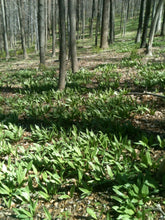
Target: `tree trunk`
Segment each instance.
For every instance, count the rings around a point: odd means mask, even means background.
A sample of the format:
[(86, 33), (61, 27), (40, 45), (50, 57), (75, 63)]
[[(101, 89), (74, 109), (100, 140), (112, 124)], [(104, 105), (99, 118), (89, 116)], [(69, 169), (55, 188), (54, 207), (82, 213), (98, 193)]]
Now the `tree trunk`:
[(100, 46), (103, 50), (104, 49), (108, 48), (108, 42), (109, 26), (109, 13), (110, 1), (108, 0), (104, 0), (103, 3), (103, 7), (102, 22), (101, 37), (101, 41)]
[(45, 65), (45, 15), (44, 11), (45, 13), (44, 2), (46, 1), (42, 0), (39, 0), (38, 3), (38, 24), (39, 40), (39, 45), (40, 61), (40, 66)]
[(78, 71), (78, 62), (77, 57), (76, 40), (76, 0), (72, 0), (71, 2), (70, 0), (68, 7), (69, 5), (69, 10), (70, 26), (70, 44), (71, 56), (71, 60), (72, 72), (74, 73)]
[(59, 6), (59, 29), (60, 45), (59, 59), (60, 63), (59, 74), (59, 83), (58, 87), (60, 91), (61, 90), (65, 89), (66, 79), (65, 81), (66, 75), (66, 35), (65, 18), (65, 4), (64, 0), (58, 0)]
[(55, 49), (56, 35), (56, 0), (53, 0), (52, 3), (52, 57), (55, 57)]
[(156, 31), (154, 32), (159, 33), (161, 32), (162, 15), (163, 15), (163, 4), (162, 4), (158, 18), (156, 27)]
[(161, 36), (165, 36), (165, 2), (164, 5), (164, 10), (163, 19), (161, 31)]
[(159, 2), (157, 6), (155, 14), (152, 20), (150, 32), (149, 36), (149, 40), (147, 50), (147, 54), (152, 56), (152, 47), (154, 36), (156, 30), (156, 26), (160, 13), (162, 7), (164, 2), (164, 0), (159, 0)]
[(143, 30), (142, 38), (141, 43), (141, 48), (147, 47), (146, 46), (146, 44), (147, 34), (149, 21), (151, 8), (151, 0), (147, 0), (146, 7), (145, 16)]
[(82, 0), (82, 37), (84, 40), (85, 30), (85, 0)]
[(110, 44), (113, 44), (114, 43), (115, 35), (115, 13), (114, 0), (110, 0)]
[(18, 9), (20, 22), (21, 36), (22, 46), (24, 59), (27, 59), (28, 57), (26, 49), (26, 45), (25, 32), (24, 27), (25, 29), (24, 25), (25, 27), (24, 23), (23, 8), (23, 0), (17, 0), (18, 5)]
[(8, 46), (7, 31), (6, 24), (5, 13), (4, 4), (4, 0), (1, 0), (1, 4), (2, 14), (3, 30), (4, 44), (5, 51), (6, 55), (6, 59), (9, 59), (10, 58)]
[(99, 45), (98, 44), (98, 34), (100, 27), (100, 19), (101, 15), (100, 12), (101, 4), (101, 0), (98, 0), (97, 10), (97, 14), (96, 27), (95, 40), (95, 46)]
[(95, 0), (93, 0), (92, 9), (92, 15), (90, 25), (90, 37), (92, 37), (93, 33), (93, 24), (95, 13), (95, 9), (96, 5), (95, 7), (96, 3)]
[(79, 28), (80, 24), (80, 0), (77, 0), (76, 14), (76, 30), (77, 34), (77, 38), (78, 40), (80, 36), (79, 35), (80, 26)]
[(137, 33), (135, 41), (135, 43), (139, 43), (141, 38), (141, 35), (143, 23), (144, 12), (145, 4), (145, 0), (141, 0), (140, 12), (139, 17), (139, 21)]

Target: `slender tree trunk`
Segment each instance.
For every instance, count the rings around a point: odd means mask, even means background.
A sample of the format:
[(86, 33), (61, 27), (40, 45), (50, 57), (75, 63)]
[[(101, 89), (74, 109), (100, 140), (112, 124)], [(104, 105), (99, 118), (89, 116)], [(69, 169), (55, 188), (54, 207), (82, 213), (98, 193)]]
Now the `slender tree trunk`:
[(103, 3), (103, 7), (102, 22), (101, 38), (101, 41), (100, 46), (103, 50), (104, 49), (108, 48), (108, 42), (109, 26), (109, 13), (110, 1), (108, 0), (104, 0)]
[(161, 31), (161, 36), (165, 36), (165, 2), (164, 5), (164, 10), (163, 19)]
[(39, 40), (39, 45), (40, 61), (40, 66), (45, 65), (45, 7), (44, 2), (46, 1), (42, 0), (38, 0), (38, 24)]
[(151, 8), (151, 0), (147, 0), (146, 7), (145, 16), (143, 28), (143, 31), (141, 43), (141, 48), (147, 47), (146, 46), (146, 44), (147, 34), (149, 21)]
[(55, 57), (55, 49), (56, 35), (56, 0), (53, 0), (52, 3), (52, 57)]
[(82, 37), (84, 40), (85, 30), (85, 0), (82, 0)]
[(59, 58), (60, 62), (59, 75), (59, 83), (58, 87), (60, 91), (61, 90), (65, 89), (66, 79), (66, 35), (65, 18), (65, 4), (64, 0), (58, 0), (59, 6), (59, 27), (60, 47)]
[(76, 40), (76, 0), (73, 0), (69, 2), (69, 10), (70, 26), (70, 44), (71, 56), (71, 60), (72, 72), (74, 73), (78, 71), (78, 62), (77, 57)]
[(80, 35), (79, 37), (80, 23), (80, 0), (77, 0), (76, 14), (76, 29), (77, 35), (77, 39), (79, 39)]
[(160, 33), (161, 31), (162, 15), (163, 15), (163, 4), (162, 4), (158, 18), (156, 28), (156, 33)]
[(4, 0), (1, 0), (1, 4), (2, 14), (3, 30), (4, 44), (4, 46), (6, 54), (6, 59), (9, 59), (10, 58), (8, 46), (7, 31), (6, 24), (5, 13), (4, 4)]
[(159, 2), (157, 6), (155, 14), (152, 21), (151, 26), (149, 37), (149, 40), (147, 49), (147, 53), (148, 55), (152, 55), (152, 47), (154, 36), (156, 30), (156, 26), (160, 13), (162, 5), (163, 7), (164, 0), (159, 0)]
[(25, 29), (24, 25), (25, 27), (24, 23), (23, 8), (23, 0), (17, 0), (18, 5), (18, 9), (20, 22), (21, 36), (22, 46), (24, 59), (27, 59), (28, 57), (26, 49), (26, 45), (25, 32), (24, 27)]
[(45, 54), (47, 51), (47, 47), (48, 33), (48, 10), (47, 9), (48, 5), (46, 4), (48, 4), (47, 0), (45, 0), (45, 10), (44, 15), (45, 13), (45, 20), (44, 18), (45, 24)]
[(144, 12), (145, 4), (145, 0), (141, 0), (140, 12), (139, 17), (139, 21), (137, 33), (135, 41), (135, 43), (139, 43), (141, 39), (141, 35), (143, 23)]
[(100, 27), (100, 19), (101, 15), (100, 12), (101, 8), (100, 10), (101, 6), (101, 0), (98, 0), (97, 11), (97, 15), (96, 26), (95, 41), (95, 46), (99, 45), (98, 44), (98, 34)]
[(37, 12), (38, 8), (38, 2), (37, 0), (34, 4), (34, 13), (35, 21), (34, 25), (35, 29), (35, 52), (37, 53), (39, 50), (39, 32), (38, 27), (39, 29), (38, 18), (37, 20), (38, 16), (38, 10)]
[(93, 23), (95, 14), (95, 10), (96, 4), (95, 0), (93, 0), (92, 9), (92, 15), (90, 25), (90, 37), (92, 37), (93, 33)]
[(114, 44), (113, 43), (115, 39), (115, 13), (114, 0), (110, 0), (110, 44)]

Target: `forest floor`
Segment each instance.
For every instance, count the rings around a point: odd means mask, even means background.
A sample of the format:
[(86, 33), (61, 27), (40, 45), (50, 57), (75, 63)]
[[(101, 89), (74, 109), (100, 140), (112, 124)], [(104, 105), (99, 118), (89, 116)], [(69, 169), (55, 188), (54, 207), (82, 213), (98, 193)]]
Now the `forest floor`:
[[(105, 51), (99, 49), (97, 50), (90, 46), (85, 46), (89, 44), (85, 42), (78, 46), (79, 55), (78, 53), (79, 65), (82, 70), (87, 70), (94, 74), (84, 85), (85, 89), (92, 91), (96, 90), (100, 88), (99, 84), (102, 79), (100, 73), (99, 68), (103, 68), (107, 65), (111, 65), (115, 66), (115, 74), (117, 73), (120, 77), (114, 95), (118, 94), (122, 91), (127, 90), (123, 96), (131, 99), (133, 103), (136, 103), (138, 110), (136, 114), (130, 113), (131, 116), (128, 120), (135, 129), (138, 129), (148, 137), (153, 137), (154, 139), (159, 136), (163, 142), (165, 138), (165, 88), (161, 81), (160, 77), (162, 76), (164, 81), (165, 75), (164, 69), (165, 57), (164, 48), (155, 46), (153, 49), (153, 56), (151, 57), (146, 56), (144, 49), (137, 49), (131, 40), (131, 46), (128, 46), (130, 42), (118, 42), (119, 45), (112, 47)], [(107, 181), (97, 185), (95, 190), (87, 196), (81, 197), (78, 191), (75, 191), (73, 196), (66, 199), (59, 199), (59, 195), (55, 195), (48, 201), (40, 200), (37, 205), (36, 216), (34, 219), (44, 219), (45, 215), (43, 211), (43, 205), (51, 215), (53, 219), (111, 219), (110, 213), (111, 207), (113, 204), (109, 197), (112, 189), (110, 189), (111, 185), (107, 186)], [(29, 54), (29, 58), (26, 60), (13, 60), (8, 62), (6, 61), (0, 61), (0, 68), (1, 76), (7, 72), (9, 75), (22, 70), (34, 70), (40, 73), (38, 62), (38, 57), (34, 54)], [(161, 190), (162, 195), (158, 195), (160, 196), (161, 209), (153, 207), (155, 203), (149, 200), (145, 205), (149, 207), (150, 211), (155, 217), (150, 219), (160, 219), (163, 210), (165, 213), (164, 201), (165, 191)], [(12, 208), (19, 208), (19, 205), (12, 201), (10, 208), (6, 208), (1, 198), (0, 211), (0, 219), (17, 219), (13, 213)], [(1, 85), (1, 97), (15, 99), (14, 89), (20, 88), (20, 85), (14, 84), (7, 85), (7, 81), (5, 86)], [(59, 61), (55, 58), (47, 57), (46, 64), (46, 71), (52, 71), (52, 69), (58, 73), (58, 69)], [(162, 155), (164, 155), (164, 145), (162, 148), (154, 147), (150, 150), (152, 160), (162, 160)], [(72, 178), (61, 185), (61, 189), (69, 196), (70, 191), (67, 191), (70, 186), (75, 180)], [(18, 143), (26, 149), (31, 143), (25, 138)], [(1, 161), (8, 160), (9, 156), (0, 154)], [(108, 82), (113, 83), (113, 79), (106, 79), (107, 75), (104, 76), (105, 86)], [(24, 134), (25, 137), (32, 137), (32, 132), (26, 131)], [(153, 77), (157, 70), (161, 75), (157, 77)], [(137, 155), (140, 155), (140, 148), (135, 149)], [(82, 98), (88, 99), (89, 94), (84, 94)], [(70, 69), (70, 62), (67, 60), (67, 68)], [(122, 123), (126, 123), (128, 119), (123, 119)], [(132, 137), (131, 141), (136, 141), (136, 137)], [(147, 75), (148, 78), (144, 78), (145, 70)], [(81, 110), (82, 112), (85, 106), (81, 106)], [(163, 52), (159, 53), (161, 49)], [(148, 74), (152, 75), (150, 78)], [(8, 110), (8, 107), (4, 107)], [(99, 209), (99, 215), (97, 212)]]

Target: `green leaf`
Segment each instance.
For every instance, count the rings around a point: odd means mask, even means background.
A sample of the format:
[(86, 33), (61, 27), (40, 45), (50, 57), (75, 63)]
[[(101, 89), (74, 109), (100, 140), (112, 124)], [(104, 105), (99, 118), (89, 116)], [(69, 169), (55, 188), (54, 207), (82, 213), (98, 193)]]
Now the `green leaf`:
[(97, 220), (97, 217), (94, 211), (88, 207), (87, 208), (87, 213), (93, 218)]
[(147, 150), (145, 154), (146, 156), (146, 160), (148, 165), (151, 166), (152, 166), (152, 162), (150, 154), (149, 150), (148, 152)]
[(51, 220), (52, 219), (51, 215), (45, 206), (44, 208), (43, 206), (44, 213), (45, 211), (46, 219), (47, 220)]
[(107, 169), (108, 175), (109, 175), (111, 179), (112, 177), (113, 179), (114, 175), (110, 166), (108, 165), (107, 164)]
[(46, 193), (42, 191), (39, 191), (39, 195), (46, 200), (49, 200), (50, 198), (50, 196)]
[(119, 197), (115, 196), (111, 196), (111, 198), (117, 201), (122, 204), (123, 202), (123, 200)]
[(32, 168), (35, 175), (39, 174), (38, 173), (36, 168), (33, 164), (32, 167)]
[(85, 194), (92, 194), (90, 193), (92, 192), (87, 189), (79, 187), (79, 191), (80, 190)]
[(133, 215), (135, 212), (131, 209), (126, 208), (124, 212), (129, 215)]
[(132, 220), (132, 217), (128, 215), (124, 215), (122, 214), (118, 216), (117, 220)]
[(147, 196), (149, 194), (149, 190), (148, 185), (147, 187), (144, 183), (141, 190), (142, 195)]
[(62, 200), (65, 199), (70, 199), (70, 196), (65, 194), (65, 195), (60, 196), (58, 199)]
[(83, 173), (79, 168), (78, 171), (78, 175), (79, 183), (81, 183), (83, 177)]
[(115, 188), (113, 188), (114, 192), (119, 196), (125, 199), (126, 199), (128, 198), (129, 197), (117, 189)]

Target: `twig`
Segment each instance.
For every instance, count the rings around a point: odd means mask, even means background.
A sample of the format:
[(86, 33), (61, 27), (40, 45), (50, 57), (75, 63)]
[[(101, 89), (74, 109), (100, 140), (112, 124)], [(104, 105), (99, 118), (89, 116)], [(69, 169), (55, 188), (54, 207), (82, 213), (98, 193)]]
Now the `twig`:
[(160, 98), (164, 98), (165, 100), (165, 96), (152, 93), (146, 92), (141, 93), (139, 92), (131, 92), (126, 94), (127, 95), (148, 95), (155, 96)]

